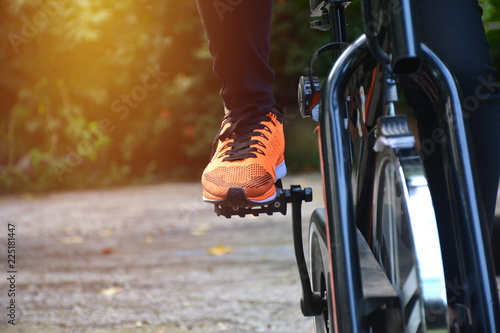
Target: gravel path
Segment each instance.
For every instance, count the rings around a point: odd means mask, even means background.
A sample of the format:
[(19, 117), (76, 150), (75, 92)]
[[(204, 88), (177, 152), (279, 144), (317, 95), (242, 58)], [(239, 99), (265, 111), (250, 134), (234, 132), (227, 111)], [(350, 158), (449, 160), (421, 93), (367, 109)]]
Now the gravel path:
[[(171, 184), (76, 192), (61, 193), (40, 197), (31, 196), (2, 198), (0, 202), (1, 251), (7, 254), (7, 223), (15, 224), (16, 244), (16, 326), (7, 325), (4, 313), (0, 324), (0, 331), (18, 332), (129, 332), (179, 333), (184, 332), (311, 332), (311, 319), (302, 317), (298, 303), (301, 293), (293, 251), (290, 218), (282, 216), (226, 219), (215, 215), (212, 206), (202, 202), (200, 184)], [(299, 183), (305, 186), (319, 186), (319, 177), (315, 175), (287, 178), (286, 183)], [(0, 305), (8, 304), (8, 281), (4, 277), (0, 281)], [(316, 204), (306, 204), (303, 216), (308, 216)], [(2, 259), (0, 267), (3, 276), (7, 276), (7, 263)]]
[[(301, 293), (293, 251), (290, 216), (227, 219), (216, 217), (211, 206), (202, 202), (200, 184), (168, 184), (52, 194), (40, 197), (30, 195), (0, 198), (0, 250), (6, 258), (8, 246), (7, 235), (8, 223), (15, 225), (15, 301), (16, 326), (7, 324), (9, 277), (6, 259), (0, 261), (0, 299), (1, 309), (0, 332), (131, 332), (177, 333), (196, 332), (246, 332), (312, 333), (312, 319), (302, 317), (298, 303)], [(322, 193), (319, 176), (314, 174), (286, 178), (284, 183), (313, 187), (315, 201), (304, 205), (304, 221), (314, 209), (321, 205)]]

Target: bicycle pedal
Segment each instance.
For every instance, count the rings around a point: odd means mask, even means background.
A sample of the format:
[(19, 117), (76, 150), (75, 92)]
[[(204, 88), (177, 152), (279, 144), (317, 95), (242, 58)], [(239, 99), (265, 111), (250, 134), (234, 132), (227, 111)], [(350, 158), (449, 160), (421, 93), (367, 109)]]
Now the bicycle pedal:
[(233, 216), (245, 217), (247, 215), (257, 216), (263, 214), (271, 215), (275, 213), (281, 213), (286, 216), (287, 208), (287, 195), (289, 196), (289, 190), (283, 190), (277, 186), (276, 190), (277, 194), (275, 199), (268, 202), (260, 203), (256, 203), (249, 200), (246, 197), (243, 189), (239, 188), (230, 188), (226, 199), (222, 201), (214, 203), (214, 207), (215, 213), (219, 216), (223, 216), (230, 219)]
[(230, 219), (233, 216), (245, 217), (247, 215), (257, 216), (261, 214), (271, 215), (275, 213), (280, 213), (286, 216), (287, 210), (287, 204), (292, 202), (294, 197), (300, 201), (304, 201), (308, 202), (312, 201), (312, 188), (307, 188), (303, 189), (297, 185), (292, 185), (290, 189), (284, 190), (280, 179), (275, 183), (276, 189), (276, 198), (270, 201), (262, 203), (253, 202), (247, 199), (243, 189), (239, 188), (230, 188), (226, 199), (217, 202), (213, 202), (215, 213), (219, 216), (223, 216)]

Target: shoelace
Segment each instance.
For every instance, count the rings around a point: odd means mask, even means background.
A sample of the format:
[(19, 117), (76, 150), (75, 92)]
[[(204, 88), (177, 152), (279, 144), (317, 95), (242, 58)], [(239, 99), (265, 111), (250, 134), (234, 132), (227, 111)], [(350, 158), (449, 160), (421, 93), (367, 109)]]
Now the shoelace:
[[(266, 147), (260, 140), (251, 139), (255, 137), (262, 137), (268, 139), (265, 134), (256, 130), (265, 130), (271, 133), (269, 127), (260, 122), (267, 121), (274, 122), (268, 114), (275, 113), (278, 117), (282, 116), (279, 110), (270, 109), (263, 111), (256, 107), (231, 110), (231, 112), (224, 117), (222, 126), (214, 141), (212, 151), (216, 147), (218, 140), (224, 141), (230, 139), (234, 141), (228, 142), (224, 148), (230, 147), (225, 152), (225, 156), (223, 161), (234, 161), (257, 157), (257, 153), (265, 156), (264, 150)], [(229, 127), (221, 133), (222, 129), (227, 123), (231, 123)], [(252, 147), (252, 145), (257, 145), (264, 149), (256, 147)]]

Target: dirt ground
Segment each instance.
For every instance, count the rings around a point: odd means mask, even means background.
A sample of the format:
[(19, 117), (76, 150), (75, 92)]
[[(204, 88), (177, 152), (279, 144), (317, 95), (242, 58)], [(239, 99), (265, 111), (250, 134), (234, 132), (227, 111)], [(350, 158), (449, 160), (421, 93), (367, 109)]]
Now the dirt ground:
[[(201, 186), (194, 184), (172, 184), (62, 193), (38, 197), (29, 195), (2, 198), (0, 202), (0, 248), (6, 258), (8, 247), (8, 224), (15, 225), (15, 326), (8, 324), (8, 308), (9, 271), (6, 260), (0, 260), (0, 303), (3, 309), (0, 324), (0, 332), (144, 332), (167, 333), (196, 332), (312, 332), (312, 320), (302, 316), (299, 308), (300, 286), (293, 251), (290, 216), (228, 219), (214, 215), (212, 206), (201, 201)], [(318, 175), (288, 178), (285, 183), (319, 187)], [(305, 204), (304, 216), (309, 216), (316, 204)]]
[[(30, 195), (0, 198), (0, 205), (0, 263), (0, 332), (85, 332), (108, 333), (113, 332), (196, 333), (225, 332), (252, 333), (259, 332), (312, 333), (312, 319), (302, 317), (299, 307), (300, 288), (293, 250), (290, 216), (227, 219), (214, 215), (212, 206), (201, 202), (201, 186), (197, 183), (187, 184), (167, 184), (51, 194), (39, 197)], [(321, 205), (322, 193), (318, 174), (285, 177), (285, 186), (292, 184), (312, 187), (316, 197), (313, 203), (304, 204), (304, 222), (313, 210)], [(9, 225), (15, 228), (15, 265), (10, 269), (6, 260), (9, 247)], [(15, 326), (8, 324), (9, 302), (15, 300)], [(8, 271), (14, 271), (14, 297), (9, 296), (10, 283)]]

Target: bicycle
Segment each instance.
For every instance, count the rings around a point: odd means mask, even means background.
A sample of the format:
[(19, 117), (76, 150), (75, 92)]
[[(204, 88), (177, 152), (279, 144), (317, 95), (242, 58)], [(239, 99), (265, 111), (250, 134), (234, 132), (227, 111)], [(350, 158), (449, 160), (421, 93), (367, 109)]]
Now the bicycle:
[[(399, 0), (400, 10), (391, 12), (390, 25), (376, 25), (377, 34), (367, 31), (352, 43), (347, 44), (345, 10), (350, 1), (342, 0), (310, 1), (311, 16), (320, 18), (310, 24), (312, 28), (331, 31), (332, 43), (322, 47), (312, 56), (309, 75), (301, 78), (299, 84), (299, 104), (302, 115), (319, 122), (319, 141), (325, 201), (325, 208), (316, 210), (311, 217), (309, 229), (309, 268), (306, 261), (302, 244), (302, 202), (312, 200), (312, 189), (293, 186), (284, 190), (281, 181), (276, 182), (279, 194), (274, 201), (260, 205), (247, 201), (242, 194), (240, 199), (215, 205), (216, 213), (227, 217), (287, 212), (287, 204), (291, 202), (295, 252), (302, 287), (301, 310), (304, 315), (313, 317), (316, 332), (500, 332), (499, 304), (491, 255), (479, 204), (476, 199), (476, 189), (461, 106), (461, 97), (453, 76), (439, 58), (417, 39), (410, 0)], [(398, 101), (398, 81), (401, 76), (409, 78), (428, 92), (443, 119), (442, 125), (447, 138), (443, 145), (443, 157), (447, 164), (446, 180), (453, 209), (450, 213), (454, 227), (451, 244), (458, 278), (446, 276), (442, 262), (453, 258), (441, 258), (441, 239), (423, 165), (405, 116), (395, 114), (395, 105)], [(332, 51), (335, 61), (322, 87), (318, 78), (312, 75), (313, 63), (319, 55)], [(370, 15), (382, 15), (380, 1), (372, 8), (372, 1), (361, 0), (365, 28), (372, 19)], [(459, 297), (447, 297), (450, 280), (465, 287)], [(456, 318), (450, 325), (449, 310)]]

